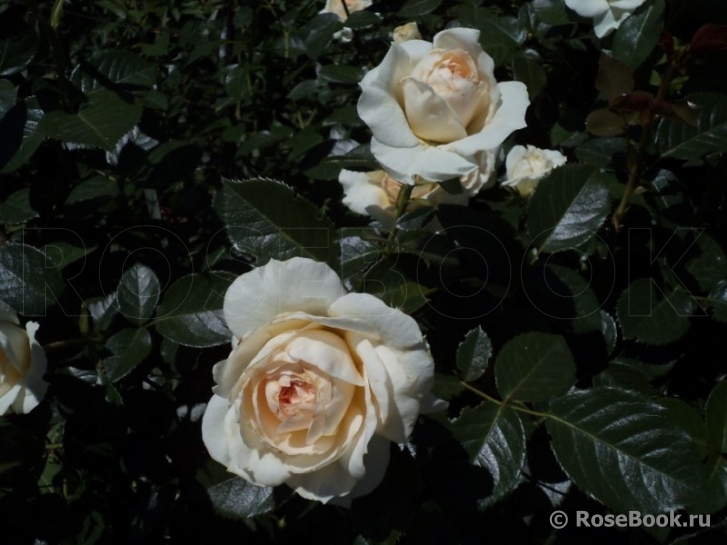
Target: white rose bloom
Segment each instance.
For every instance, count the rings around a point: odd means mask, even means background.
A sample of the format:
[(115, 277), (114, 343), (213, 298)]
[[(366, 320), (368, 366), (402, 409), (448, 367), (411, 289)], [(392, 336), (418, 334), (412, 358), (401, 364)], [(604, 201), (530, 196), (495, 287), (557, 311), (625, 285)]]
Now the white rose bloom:
[(619, 27), (622, 22), (636, 9), (643, 4), (645, 0), (565, 0), (567, 6), (579, 15), (583, 17), (589, 17), (593, 19), (595, 33), (600, 39)]
[[(337, 15), (342, 22), (346, 21), (349, 14), (359, 11), (364, 10), (372, 4), (372, 0), (332, 0), (327, 0), (326, 5), (319, 13), (333, 13)], [(340, 39), (344, 42), (350, 42), (353, 37), (353, 30), (345, 26), (341, 31), (335, 33), (333, 38)], [(348, 11), (348, 15), (343, 6), (344, 1)]]
[(430, 395), (434, 366), (429, 350), (415, 320), (371, 295), (346, 292), (335, 272), (324, 264), (302, 257), (282, 262), (274, 260), (236, 279), (225, 294), (224, 313), (227, 323), (239, 341), (227, 360), (218, 363), (213, 370), (216, 386), (203, 418), (201, 435), (212, 457), (236, 474), (257, 485), (275, 486), (286, 483), (304, 498), (342, 503), (371, 491), (382, 480), (389, 460), (389, 441), (405, 442), (421, 410), (434, 408), (436, 401)]
[(567, 161), (566, 157), (556, 150), (546, 150), (528, 145), (527, 147), (521, 146), (514, 146), (508, 154), (506, 160), (506, 172), (507, 178), (501, 185), (516, 189), (523, 196), (528, 196), (536, 187), (540, 179), (554, 168), (564, 165)]
[[(344, 190), (343, 204), (356, 213), (370, 216), (387, 227), (392, 226), (395, 215), (397, 198), (404, 184), (393, 179), (383, 170), (364, 172), (349, 171), (344, 169), (339, 175), (339, 180)], [(428, 201), (434, 204), (453, 204), (466, 205), (470, 196), (465, 192), (456, 195), (448, 193), (436, 182), (425, 182), (416, 184), (411, 195), (412, 201), (407, 209), (410, 210), (416, 207), (416, 201)]]
[(39, 326), (36, 322), (27, 322), (25, 328), (22, 328), (16, 314), (0, 300), (0, 415), (10, 412), (21, 414), (28, 413), (38, 405), (45, 395), (47, 388), (47, 384), (42, 377), (46, 370), (47, 362), (43, 349), (34, 338)]
[(494, 61), (479, 46), (479, 30), (456, 28), (439, 32), (431, 43), (419, 39), (392, 45), (381, 64), (366, 74), (361, 83), (362, 94), (358, 103), (359, 114), (372, 130), (371, 150), (384, 169), (395, 179), (407, 184), (414, 184), (418, 178), (430, 181), (442, 181), (463, 176), (468, 182), (467, 193), (474, 194), (491, 179), (497, 151), (505, 139), (514, 131), (525, 126), (525, 112), (529, 104), (526, 86), (520, 82), (497, 83), (493, 75)]
[(403, 42), (416, 39), (421, 41), (422, 36), (418, 29), (417, 22), (410, 22), (395, 28), (392, 35), (392, 38), (395, 43), (403, 43)]

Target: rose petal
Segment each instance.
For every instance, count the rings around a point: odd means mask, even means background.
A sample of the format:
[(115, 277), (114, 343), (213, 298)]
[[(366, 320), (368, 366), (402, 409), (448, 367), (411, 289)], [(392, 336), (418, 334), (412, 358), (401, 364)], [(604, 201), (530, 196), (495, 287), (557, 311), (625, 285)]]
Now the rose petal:
[(418, 145), (419, 141), (409, 127), (402, 105), (403, 98), (399, 86), (401, 80), (409, 74), (417, 62), (432, 50), (432, 44), (421, 40), (412, 40), (399, 44), (393, 44), (380, 64), (365, 75), (360, 84), (362, 93), (357, 106), (359, 115), (371, 129), (378, 139), (390, 146), (401, 148), (410, 148)]
[(303, 258), (296, 257), (283, 262), (272, 259), (265, 265), (240, 276), (235, 280), (226, 293), (223, 306), (225, 318), (228, 326), (235, 335), (241, 338), (270, 321), (282, 313), (290, 311), (302, 311), (314, 314), (325, 314), (330, 304), (346, 292), (338, 276), (328, 265)]
[(365, 173), (344, 170), (339, 173), (339, 181), (343, 187), (344, 193), (343, 204), (356, 213), (371, 216), (378, 219), (377, 215), (382, 215), (389, 217), (384, 210), (391, 206), (391, 202), (381, 185), (383, 179), (386, 175), (383, 170)]
[(480, 31), (475, 29), (465, 28), (461, 27), (444, 30), (435, 35), (433, 39), (433, 49), (464, 49), (473, 59), (477, 59), (483, 51), (479, 43)]
[(627, 10), (632, 11), (642, 5), (646, 0), (610, 0), (609, 4), (612, 9)]
[(482, 150), (492, 150), (500, 146), (511, 133), (526, 126), (525, 114), (529, 104), (529, 100), (526, 86), (522, 82), (512, 82), (498, 83), (499, 90), (501, 97), (501, 102), (492, 118), (480, 132), (458, 141), (443, 146), (444, 149), (469, 157)]
[(432, 181), (443, 181), (467, 175), (476, 169), (477, 165), (465, 158), (442, 147), (419, 145), (409, 148), (397, 148), (388, 146), (372, 137), (371, 146), (372, 153), (391, 177), (403, 183), (412, 185), (416, 183), (416, 176)]
[(597, 37), (602, 38), (619, 27), (622, 21), (630, 15), (630, 11), (624, 11), (617, 9), (610, 9), (600, 15), (594, 16), (593, 20), (594, 26), (594, 31)]
[(595, 17), (610, 9), (608, 0), (565, 0), (566, 5), (572, 10), (582, 17)]
[(467, 136), (465, 128), (460, 119), (445, 100), (434, 91), (430, 86), (423, 82), (412, 78), (405, 78), (402, 82), (403, 87), (405, 111), (409, 125), (416, 136), (422, 139), (441, 143), (445, 143), (461, 139)]
[(201, 429), (203, 441), (211, 457), (218, 462), (226, 466), (229, 464), (229, 453), (226, 439), (225, 424), (225, 415), (230, 409), (230, 405), (227, 399), (214, 394), (208, 404), (203, 416)]
[(288, 480), (287, 484), (295, 490), (298, 494), (307, 499), (320, 501), (326, 503), (334, 498), (348, 495), (357, 483), (357, 480), (350, 475), (343, 466), (337, 463), (333, 463), (310, 473), (294, 475)]
[(21, 413), (26, 414), (35, 408), (45, 396), (48, 387), (48, 383), (43, 378), (47, 368), (47, 358), (43, 349), (34, 337), (39, 328), (39, 324), (35, 322), (26, 322), (26, 330), (30, 347), (30, 366), (22, 380), (24, 386), (22, 396), (22, 406), (18, 408)]
[(364, 380), (356, 369), (347, 345), (341, 337), (328, 331), (315, 330), (298, 334), (286, 347), (286, 352), (293, 358), (307, 362), (331, 376), (357, 386), (364, 386)]
[(20, 323), (17, 314), (8, 304), (1, 300), (0, 301), (0, 322), (4, 321), (9, 322), (15, 325), (19, 325)]

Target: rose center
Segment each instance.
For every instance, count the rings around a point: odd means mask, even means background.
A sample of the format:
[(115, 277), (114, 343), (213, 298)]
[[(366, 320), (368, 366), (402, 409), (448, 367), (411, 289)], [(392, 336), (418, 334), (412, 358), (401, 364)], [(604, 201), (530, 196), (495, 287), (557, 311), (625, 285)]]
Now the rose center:
[(278, 405), (280, 413), (286, 417), (290, 417), (298, 414), (301, 412), (312, 412), (316, 404), (316, 388), (311, 384), (299, 379), (292, 379), (284, 375), (280, 381), (281, 388), (278, 395)]

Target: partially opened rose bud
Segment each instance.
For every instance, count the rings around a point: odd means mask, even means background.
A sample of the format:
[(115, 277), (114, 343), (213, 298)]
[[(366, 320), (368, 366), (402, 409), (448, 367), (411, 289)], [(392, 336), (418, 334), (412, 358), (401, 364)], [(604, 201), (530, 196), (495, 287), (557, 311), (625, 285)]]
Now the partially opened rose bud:
[(400, 43), (411, 40), (421, 40), (422, 36), (419, 31), (417, 24), (414, 22), (410, 22), (395, 28), (392, 35), (394, 43)]
[[(398, 196), (404, 185), (391, 177), (383, 170), (367, 172), (356, 172), (343, 169), (339, 175), (339, 180), (344, 190), (343, 204), (356, 213), (370, 216), (388, 228), (393, 224)], [(426, 201), (436, 204), (440, 203), (466, 205), (469, 199), (469, 194), (465, 191), (459, 194), (449, 194), (438, 183), (421, 181), (414, 186), (410, 197), (411, 201), (406, 210), (410, 211), (418, 205), (417, 201)]]
[(507, 178), (501, 185), (517, 190), (523, 196), (527, 196), (534, 191), (542, 177), (553, 169), (566, 163), (568, 159), (559, 152), (554, 150), (546, 150), (528, 145), (527, 147), (521, 146), (513, 146), (506, 159), (506, 166)]
[(17, 315), (4, 303), (0, 300), (0, 415), (10, 412), (21, 414), (28, 413), (38, 405), (45, 395), (48, 384), (42, 378), (45, 372), (47, 363), (45, 354), (42, 348), (34, 338), (39, 326), (36, 322), (27, 322), (25, 328), (21, 327)]

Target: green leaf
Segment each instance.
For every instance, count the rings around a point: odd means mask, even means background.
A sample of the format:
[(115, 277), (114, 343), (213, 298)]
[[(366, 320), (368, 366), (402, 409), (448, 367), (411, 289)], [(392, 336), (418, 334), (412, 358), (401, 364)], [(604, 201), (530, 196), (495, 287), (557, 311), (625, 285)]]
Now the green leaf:
[(727, 453), (727, 381), (723, 380), (714, 388), (708, 398), (705, 413), (710, 442), (722, 453)]
[(150, 355), (152, 347), (151, 337), (147, 329), (143, 328), (134, 329), (130, 328), (121, 331), (110, 337), (106, 343), (106, 348), (113, 354), (102, 361), (108, 381), (115, 382), (130, 373)]
[(547, 74), (544, 68), (537, 62), (529, 58), (524, 53), (515, 53), (512, 58), (512, 71), (514, 79), (523, 82), (527, 86), (529, 97), (531, 101), (538, 96), (547, 83)]
[(487, 469), (493, 479), (493, 489), (483, 503), (482, 507), (494, 504), (514, 489), (520, 481), (520, 472), (525, 460), (525, 432), (521, 419), (513, 409), (490, 402), (486, 402), (473, 409), (465, 408), (459, 418), (452, 423), (453, 434), (467, 452), (473, 464)]
[(3, 300), (20, 313), (27, 316), (44, 316), (49, 305), (54, 304), (63, 291), (64, 283), (58, 271), (47, 266), (45, 254), (34, 247), (22, 244), (8, 243), (0, 247), (0, 300)]
[(291, 188), (279, 181), (258, 178), (242, 181), (223, 180), (223, 190), (217, 197), (216, 210), (226, 225), (229, 238), (236, 249), (254, 256), (258, 265), (262, 265), (271, 259), (285, 260), (295, 256), (301, 256), (327, 262), (336, 270), (339, 250), (332, 224), (312, 203), (297, 195)]
[[(7, 162), (3, 162), (3, 150), (0, 148), (0, 166), (2, 173), (7, 173), (16, 170), (24, 164), (35, 152), (44, 139), (44, 134), (39, 128), (39, 124), (44, 116), (44, 112), (38, 105), (34, 97), (30, 97), (24, 101), (18, 103), (12, 110), (18, 109), (19, 117), (23, 123), (21, 141), (18, 149), (14, 150), (13, 154), (7, 158)], [(3, 124), (7, 121), (8, 115), (2, 121)]]
[(352, 29), (357, 29), (379, 24), (382, 18), (375, 13), (367, 10), (361, 10), (350, 14), (350, 15), (345, 22), (345, 26)]
[(74, 71), (71, 77), (71, 81), (80, 87), (84, 93), (89, 94), (101, 89), (124, 90), (132, 90), (136, 88), (151, 88), (155, 83), (156, 65), (128, 51), (103, 51), (88, 64), (83, 64)]
[(633, 71), (622, 61), (618, 59), (602, 53), (599, 60), (599, 69), (594, 86), (602, 93), (607, 101), (611, 101), (619, 96), (630, 93), (634, 87), (634, 78)]
[(568, 16), (564, 0), (533, 0), (533, 7), (537, 18), (544, 23), (551, 26), (567, 24), (571, 22)]
[(622, 294), (617, 305), (617, 317), (625, 338), (652, 345), (662, 345), (677, 341), (685, 334), (689, 327), (689, 317), (692, 313), (693, 307), (693, 300), (690, 295), (679, 289), (674, 290), (665, 294), (659, 289), (651, 278), (643, 278), (633, 282)]
[(431, 290), (414, 282), (409, 281), (396, 267), (396, 262), (390, 258), (379, 259), (371, 268), (366, 271), (359, 288), (364, 292), (374, 294), (390, 307), (399, 309), (410, 314), (425, 305), (428, 301), (427, 296)]
[(110, 200), (118, 196), (119, 192), (118, 185), (113, 181), (103, 177), (99, 176), (82, 182), (75, 186), (71, 191), (66, 200), (65, 204), (68, 205), (91, 201), (90, 204), (97, 208), (104, 205)]
[(596, 109), (589, 114), (586, 120), (585, 129), (592, 134), (601, 137), (611, 137), (620, 135), (625, 132), (625, 122), (621, 115), (607, 109)]
[(222, 310), (224, 295), (231, 281), (216, 275), (209, 277), (199, 274), (193, 274), (182, 277), (167, 290), (161, 303), (158, 307), (154, 323), (158, 332), (168, 339), (182, 345), (202, 348), (229, 343), (232, 335), (226, 326), (222, 317)]
[(5, 79), (0, 79), (0, 119), (16, 104), (17, 98), (17, 89), (11, 82)]
[(366, 270), (372, 266), (378, 259), (381, 253), (380, 249), (369, 239), (375, 236), (375, 230), (371, 228), (364, 228), (360, 229), (352, 228), (344, 228), (339, 231), (338, 236), (340, 247), (340, 275), (342, 279), (346, 280), (357, 274)]
[(562, 468), (581, 490), (593, 496), (614, 511), (622, 513), (631, 510), (655, 514), (685, 507), (701, 492), (705, 479), (701, 466), (700, 457), (690, 436), (686, 431), (674, 426), (665, 407), (638, 393), (611, 388), (595, 388), (588, 390), (575, 391), (551, 401), (549, 407), (551, 415), (545, 424), (551, 436), (553, 450)]
[(161, 290), (159, 280), (152, 269), (140, 263), (135, 263), (132, 267), (126, 270), (120, 279), (116, 298), (120, 313), (133, 323), (140, 326), (152, 315), (158, 301)]
[(612, 362), (606, 369), (593, 378), (593, 385), (600, 387), (615, 387), (624, 390), (631, 390), (648, 394), (652, 389), (648, 379), (644, 373), (634, 367), (616, 362)]
[(682, 159), (694, 160), (711, 153), (722, 153), (727, 151), (727, 98), (722, 93), (693, 93), (687, 97), (688, 103), (696, 105), (699, 109), (696, 127), (679, 119), (664, 119), (659, 126), (656, 139), (662, 157), (671, 157)]
[(75, 115), (57, 111), (50, 112), (43, 117), (39, 128), (45, 136), (59, 140), (66, 143), (100, 148), (112, 152), (116, 143), (138, 123), (141, 117), (142, 106), (129, 104), (110, 91), (102, 90), (94, 94), (93, 103), (83, 108)]
[(528, 209), (528, 230), (539, 252), (553, 252), (582, 245), (594, 236), (610, 211), (610, 204), (608, 188), (600, 175), (593, 167), (585, 165), (567, 165), (555, 169), (541, 180), (536, 190), (530, 199)]
[(576, 148), (576, 155), (579, 161), (585, 163), (599, 167), (605, 167), (612, 166), (616, 154), (626, 155), (626, 139), (622, 137), (606, 137), (604, 138), (592, 138)]
[(0, 204), (0, 221), (6, 225), (11, 225), (23, 223), (39, 215), (30, 205), (30, 188), (24, 188), (12, 193), (4, 202)]
[(657, 45), (663, 24), (661, 20), (664, 9), (664, 0), (655, 0), (645, 4), (623, 22), (615, 32), (613, 43), (613, 56), (629, 65), (632, 69), (636, 69), (643, 62), (647, 59)]
[(510, 340), (501, 350), (497, 357), (494, 370), (498, 390), (503, 398), (524, 401), (544, 401), (567, 391), (575, 381), (575, 365), (571, 352), (563, 338), (557, 335), (532, 332), (520, 335)]
[(0, 40), (0, 76), (5, 76), (15, 74), (22, 71), (30, 64), (34, 57), (37, 49), (39, 40), (34, 30), (30, 29), (27, 24), (23, 24), (22, 29), (14, 30), (8, 38)]
[(245, 519), (270, 512), (275, 509), (274, 489), (270, 487), (257, 486), (249, 483), (238, 476), (211, 487), (207, 491), (216, 512), (226, 517), (234, 519)]
[(363, 73), (359, 67), (339, 64), (329, 64), (320, 68), (318, 72), (319, 78), (323, 81), (346, 84), (356, 84), (361, 80)]
[(480, 42), (483, 48), (495, 61), (496, 65), (506, 62), (518, 51), (527, 38), (527, 32), (522, 28), (517, 20), (513, 17), (495, 17), (485, 19), (479, 27), (481, 31)]
[(441, 5), (443, 0), (408, 0), (396, 14), (399, 18), (412, 19), (419, 17), (422, 15), (430, 13), (435, 10)]
[(556, 320), (573, 320), (572, 325), (575, 331), (583, 333), (600, 329), (601, 321), (599, 314), (600, 304), (593, 290), (589, 287), (589, 283), (577, 272), (570, 268), (557, 265), (548, 264), (547, 266), (534, 268), (531, 281), (524, 285), (528, 299), (541, 313)]
[(727, 322), (727, 280), (722, 280), (715, 285), (711, 291), (707, 300), (708, 305), (712, 311), (713, 318), (721, 322)]
[(56, 241), (47, 243), (43, 247), (46, 257), (46, 261), (53, 267), (57, 267), (61, 270), (76, 261), (83, 258), (95, 250), (98, 246), (84, 247), (79, 247), (63, 241)]
[(486, 370), (488, 362), (492, 354), (492, 343), (487, 335), (480, 326), (468, 332), (464, 341), (459, 344), (456, 361), (458, 369), (462, 372), (465, 382), (471, 382), (476, 380), (482, 376)]
[(337, 15), (330, 13), (322, 13), (313, 18), (304, 31), (307, 34), (305, 40), (305, 53), (313, 59), (316, 59), (330, 42), (334, 34), (341, 29), (343, 25)]
[[(709, 234), (702, 232), (694, 233), (689, 230), (687, 235), (694, 236), (692, 244), (679, 259), (688, 260), (685, 266), (686, 272), (694, 279), (697, 289), (702, 292), (708, 291), (727, 277), (727, 257), (718, 242)], [(687, 237), (687, 242), (692, 241)]]

